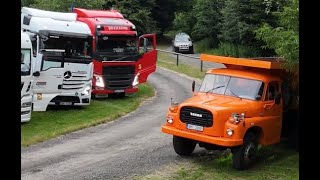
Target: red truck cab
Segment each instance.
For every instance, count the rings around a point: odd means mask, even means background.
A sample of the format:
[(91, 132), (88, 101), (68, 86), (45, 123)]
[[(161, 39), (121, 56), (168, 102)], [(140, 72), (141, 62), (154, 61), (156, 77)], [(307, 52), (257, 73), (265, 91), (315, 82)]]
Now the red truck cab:
[(77, 20), (86, 23), (89, 27), (93, 36), (93, 43), (92, 47), (94, 67), (93, 87), (92, 93), (93, 97), (107, 97), (111, 94), (118, 94), (122, 96), (132, 94), (138, 91), (138, 84), (146, 82), (149, 75), (156, 70), (156, 61), (157, 57), (156, 46), (156, 38), (155, 34), (148, 34), (138, 37), (138, 34), (135, 25), (128, 21), (118, 10), (89, 10), (78, 8), (74, 8), (74, 12), (77, 13)]

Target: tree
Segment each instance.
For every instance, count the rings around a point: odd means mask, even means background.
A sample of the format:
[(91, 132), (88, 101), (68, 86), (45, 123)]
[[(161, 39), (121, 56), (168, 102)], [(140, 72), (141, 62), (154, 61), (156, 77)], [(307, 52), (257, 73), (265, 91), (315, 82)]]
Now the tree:
[(285, 61), (284, 66), (290, 74), (289, 78), (291, 83), (291, 89), (296, 90), (292, 93), (298, 96), (299, 92), (299, 31), (299, 0), (289, 0), (287, 4), (284, 7), (282, 11), (273, 13), (274, 15), (278, 17), (277, 26), (272, 27), (270, 24), (266, 23), (262, 25), (259, 29), (255, 31), (257, 39), (263, 40), (266, 44), (263, 48), (270, 48), (274, 49), (278, 56), (283, 57)]
[(174, 19), (172, 23), (171, 27), (170, 27), (164, 30), (167, 31), (167, 35), (171, 36), (173, 37), (176, 33), (180, 32), (184, 32), (190, 35), (192, 34), (193, 28), (195, 25), (197, 21), (194, 15), (195, 12), (193, 10), (194, 4), (196, 4), (198, 0), (183, 0), (185, 1), (176, 0), (175, 4)]
[(173, 21), (175, 17), (175, 14), (174, 14), (177, 8), (177, 1), (175, 0), (155, 0), (155, 4), (151, 11), (151, 15), (152, 17), (157, 23), (160, 30), (160, 34), (164, 34), (163, 33), (167, 28), (171, 26)]
[(286, 61), (285, 66), (289, 69), (294, 69), (299, 62), (299, 0), (290, 0), (287, 5), (283, 9), (283, 11), (274, 13), (278, 18), (278, 27), (273, 27), (267, 23), (263, 24), (262, 27), (255, 31), (257, 39), (263, 40), (266, 44), (263, 48), (270, 48), (274, 49), (278, 56), (283, 57)]
[(194, 6), (193, 11), (194, 17), (196, 20), (195, 26), (194, 24), (192, 35), (193, 35), (195, 39), (200, 39), (209, 38), (216, 42), (218, 38), (217, 38), (219, 30), (218, 24), (220, 23), (221, 19), (221, 15), (220, 8), (221, 10), (224, 4), (224, 0), (198, 0)]
[[(258, 52), (257, 53), (264, 56), (268, 55), (272, 55), (273, 53), (269, 48), (261, 49), (263, 41), (255, 38), (254, 32), (264, 23), (269, 23), (273, 24), (275, 20), (274, 16), (265, 12), (265, 4), (260, 0), (244, 0), (240, 1), (236, 0), (226, 0), (225, 5), (221, 11), (222, 13), (222, 19), (219, 27), (221, 30), (219, 36), (218, 36), (221, 41), (230, 43), (236, 46), (242, 45), (242, 47), (246, 46), (251, 52), (250, 48), (251, 49)], [(270, 8), (271, 11), (274, 11), (274, 8)]]
[(21, 0), (21, 5), (22, 7), (27, 6), (28, 7), (33, 4), (34, 4), (34, 1), (36, 0)]
[(96, 0), (92, 1), (88, 0), (22, 0), (26, 2), (25, 5), (25, 6), (37, 8), (45, 10), (53, 11), (68, 12), (71, 10), (70, 8), (73, 3), (74, 7), (84, 8), (91, 9), (102, 9), (102, 6), (105, 0)]
[(151, 11), (152, 9), (155, 5), (155, 0), (106, 0), (104, 5), (103, 6), (104, 9), (109, 9), (113, 8), (119, 10), (125, 17), (127, 19), (133, 23), (137, 28), (137, 30), (139, 34), (150, 33), (158, 33), (159, 31), (156, 21), (152, 18)]

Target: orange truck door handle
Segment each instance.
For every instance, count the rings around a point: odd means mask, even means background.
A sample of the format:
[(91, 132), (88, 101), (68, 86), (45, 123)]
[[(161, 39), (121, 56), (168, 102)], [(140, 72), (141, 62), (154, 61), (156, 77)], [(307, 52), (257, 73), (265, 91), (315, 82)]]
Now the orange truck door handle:
[(271, 109), (273, 107), (274, 103), (270, 104), (266, 104), (264, 105), (264, 109)]

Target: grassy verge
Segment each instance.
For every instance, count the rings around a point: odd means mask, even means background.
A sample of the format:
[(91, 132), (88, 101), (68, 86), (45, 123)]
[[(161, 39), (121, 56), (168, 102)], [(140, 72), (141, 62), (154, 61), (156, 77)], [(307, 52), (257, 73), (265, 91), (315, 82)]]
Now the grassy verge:
[[(187, 162), (180, 161), (175, 166), (174, 170), (170, 169), (165, 172), (160, 171), (152, 174), (144, 175), (146, 176), (135, 177), (136, 180), (157, 179), (180, 180), (205, 180), (210, 179), (214, 180), (219, 179), (223, 180), (234, 179), (247, 179), (251, 180), (274, 179), (299, 179), (299, 155), (296, 151), (289, 149), (282, 144), (261, 148), (256, 162), (253, 167), (248, 170), (243, 171), (239, 171), (232, 168), (232, 154), (228, 151), (208, 151), (204, 153), (193, 154), (193, 156), (184, 158)], [(166, 167), (162, 167), (161, 169), (166, 169)]]
[(200, 79), (204, 78), (205, 72), (201, 72), (199, 68), (184, 64), (180, 63), (179, 66), (176, 66), (176, 59), (164, 52), (162, 52), (158, 51), (158, 58), (157, 65), (171, 70), (174, 71), (188, 75), (188, 76)]
[(198, 41), (194, 43), (195, 49), (196, 52), (201, 53), (211, 54), (224, 56), (243, 57), (255, 57), (259, 56), (257, 52), (257, 50), (247, 46), (234, 44), (226, 42), (221, 42), (217, 48), (209, 48), (212, 47), (210, 39), (203, 39), (205, 40)]
[(154, 95), (154, 89), (150, 86), (146, 84), (139, 85), (139, 90), (137, 94), (131, 97), (127, 97), (118, 99), (110, 99), (112, 98), (97, 100), (93, 100), (89, 106), (83, 107), (74, 107), (68, 108), (64, 107), (48, 108), (48, 110), (44, 112), (33, 112), (31, 121), (27, 123), (23, 123), (21, 126), (21, 144), (23, 147), (26, 146), (43, 141), (71, 132), (99, 124), (111, 121), (124, 115), (135, 110), (140, 104), (144, 100)]

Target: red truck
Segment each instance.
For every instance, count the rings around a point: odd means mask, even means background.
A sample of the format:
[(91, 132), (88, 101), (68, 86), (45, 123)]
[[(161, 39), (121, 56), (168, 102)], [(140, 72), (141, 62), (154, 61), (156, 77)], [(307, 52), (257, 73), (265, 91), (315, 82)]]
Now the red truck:
[(86, 23), (89, 27), (93, 36), (92, 55), (93, 53), (94, 72), (92, 94), (92, 96), (97, 98), (102, 97), (107, 97), (113, 94), (121, 96), (129, 95), (138, 92), (138, 84), (144, 83), (150, 74), (156, 70), (156, 61), (157, 57), (156, 46), (156, 34), (147, 34), (139, 36), (138, 35), (135, 25), (128, 20), (117, 10), (90, 10), (78, 8), (74, 8), (73, 10), (77, 15), (77, 20)]

